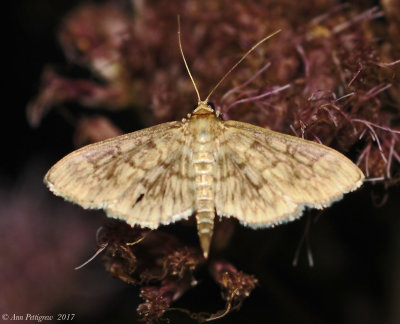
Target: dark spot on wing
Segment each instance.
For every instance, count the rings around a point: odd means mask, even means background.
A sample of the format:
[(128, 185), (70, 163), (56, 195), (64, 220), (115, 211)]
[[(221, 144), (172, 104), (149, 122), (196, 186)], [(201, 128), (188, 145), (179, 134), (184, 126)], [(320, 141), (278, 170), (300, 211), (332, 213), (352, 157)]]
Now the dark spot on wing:
[(144, 194), (143, 193), (139, 195), (139, 196), (133, 204), (132, 207), (133, 207), (144, 198)]

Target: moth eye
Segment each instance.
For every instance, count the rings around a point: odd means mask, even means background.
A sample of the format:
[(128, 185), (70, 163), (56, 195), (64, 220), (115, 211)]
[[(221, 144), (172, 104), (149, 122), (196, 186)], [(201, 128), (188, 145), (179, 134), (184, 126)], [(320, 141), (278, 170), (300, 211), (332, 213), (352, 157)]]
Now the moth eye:
[(211, 107), (215, 112), (215, 107), (213, 103), (211, 102), (207, 102), (207, 106)]

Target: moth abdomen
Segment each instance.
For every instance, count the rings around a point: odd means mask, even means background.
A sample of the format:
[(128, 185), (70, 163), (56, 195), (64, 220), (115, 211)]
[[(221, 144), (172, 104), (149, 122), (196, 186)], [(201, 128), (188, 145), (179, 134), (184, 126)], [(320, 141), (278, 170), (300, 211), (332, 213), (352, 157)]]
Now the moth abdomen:
[(207, 258), (211, 242), (213, 231), (215, 213), (214, 190), (214, 176), (213, 178), (215, 163), (213, 152), (203, 151), (202, 150), (193, 153), (193, 164), (196, 186), (196, 218), (199, 238), (202, 249), (203, 249), (204, 257)]

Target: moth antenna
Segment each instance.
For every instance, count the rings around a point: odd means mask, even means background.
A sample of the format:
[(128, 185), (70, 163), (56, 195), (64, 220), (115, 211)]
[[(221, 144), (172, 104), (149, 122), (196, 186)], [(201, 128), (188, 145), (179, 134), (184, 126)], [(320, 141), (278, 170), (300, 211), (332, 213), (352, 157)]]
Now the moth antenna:
[(210, 92), (205, 101), (206, 102), (208, 102), (209, 99), (212, 94), (225, 79), (247, 56), (257, 47), (268, 39), (274, 36), (280, 32), (281, 31), (280, 29), (276, 31), (275, 32), (264, 38), (258, 42), (244, 54), (241, 58), (220, 80), (214, 87)]
[(200, 104), (201, 100), (200, 95), (197, 87), (193, 77), (191, 73), (184, 55), (181, 42), (180, 22), (180, 17), (178, 14), (177, 18), (178, 24), (178, 39), (179, 47), (185, 66), (187, 71), (190, 77), (193, 84), (198, 97), (198, 101)]

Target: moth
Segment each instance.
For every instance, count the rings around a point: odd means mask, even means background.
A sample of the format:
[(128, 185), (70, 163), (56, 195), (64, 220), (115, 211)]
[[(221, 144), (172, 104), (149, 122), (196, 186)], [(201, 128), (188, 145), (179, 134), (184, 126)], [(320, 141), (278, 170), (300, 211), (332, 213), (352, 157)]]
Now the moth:
[(165, 123), (86, 146), (71, 153), (54, 165), (46, 175), (44, 181), (53, 193), (85, 208), (104, 209), (108, 216), (126, 221), (130, 225), (154, 229), (195, 215), (200, 243), (205, 259), (208, 255), (216, 216), (236, 218), (244, 225), (254, 228), (264, 228), (291, 221), (301, 216), (304, 207), (324, 208), (341, 198), (343, 194), (356, 189), (363, 183), (364, 175), (358, 167), (342, 154), (326, 146), (238, 121), (223, 121), (220, 113), (209, 104), (209, 97), (230, 72), (257, 46), (274, 34), (265, 38), (252, 47), (228, 72), (213, 89), (204, 101), (200, 96), (183, 54), (178, 27), (179, 45), (183, 60), (198, 96), (198, 105), (186, 119)]

